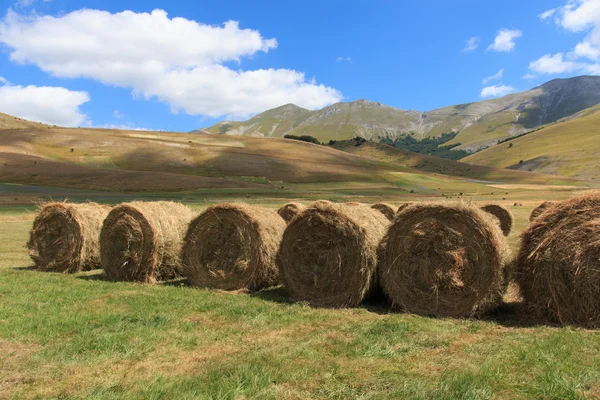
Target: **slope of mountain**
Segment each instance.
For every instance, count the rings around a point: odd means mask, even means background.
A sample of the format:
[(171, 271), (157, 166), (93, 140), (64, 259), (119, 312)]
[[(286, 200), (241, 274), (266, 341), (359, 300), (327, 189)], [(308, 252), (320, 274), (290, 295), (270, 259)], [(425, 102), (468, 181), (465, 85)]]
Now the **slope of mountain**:
[(342, 140), (357, 136), (373, 139), (383, 136), (394, 137), (410, 134), (419, 139), (432, 136), (438, 136), (445, 132), (458, 132), (457, 136), (447, 144), (460, 144), (457, 148), (473, 152), (492, 146), (500, 140), (530, 131), (541, 125), (553, 122), (600, 103), (600, 76), (581, 76), (567, 79), (557, 79), (525, 92), (508, 95), (501, 98), (447, 107), (425, 112), (400, 109), (364, 100), (335, 104), (317, 111), (311, 111), (288, 105), (264, 112), (244, 122), (223, 122), (208, 128), (210, 132), (253, 136), (280, 137), (286, 134), (313, 136), (324, 142), (331, 140)]
[(281, 137), (288, 133), (313, 114), (314, 112), (297, 106), (292, 104), (286, 104), (286, 105), (272, 109), (257, 115), (250, 119), (244, 122), (234, 121), (224, 121), (206, 129), (208, 132), (217, 134), (224, 133), (262, 137)]
[(595, 106), (580, 113), (577, 118), (568, 118), (560, 122), (546, 126), (541, 129), (518, 138), (497, 145), (467, 157), (463, 161), (482, 165), (528, 171), (533, 171), (572, 177), (587, 180), (600, 180), (600, 106)]

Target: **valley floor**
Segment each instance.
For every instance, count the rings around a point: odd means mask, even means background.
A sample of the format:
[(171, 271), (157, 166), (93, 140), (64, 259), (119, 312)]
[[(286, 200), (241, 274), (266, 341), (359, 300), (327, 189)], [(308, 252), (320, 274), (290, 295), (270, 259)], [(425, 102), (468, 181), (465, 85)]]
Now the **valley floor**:
[[(29, 205), (0, 206), (0, 398), (186, 399), (191, 398), (239, 399), (244, 398), (279, 399), (398, 399), (449, 399), (592, 398), (600, 396), (600, 332), (568, 327), (530, 325), (519, 307), (518, 296), (511, 295), (501, 311), (483, 320), (438, 319), (391, 312), (381, 304), (369, 304), (359, 308), (342, 310), (316, 309), (291, 302), (283, 287), (248, 295), (189, 288), (183, 281), (154, 286), (103, 281), (98, 271), (73, 275), (38, 272), (32, 269), (24, 245), (34, 216)], [(509, 240), (514, 251), (534, 203), (510, 207), (516, 218), (516, 226)], [(275, 207), (278, 200), (262, 200), (265, 205)], [(204, 206), (192, 203), (197, 211)]]

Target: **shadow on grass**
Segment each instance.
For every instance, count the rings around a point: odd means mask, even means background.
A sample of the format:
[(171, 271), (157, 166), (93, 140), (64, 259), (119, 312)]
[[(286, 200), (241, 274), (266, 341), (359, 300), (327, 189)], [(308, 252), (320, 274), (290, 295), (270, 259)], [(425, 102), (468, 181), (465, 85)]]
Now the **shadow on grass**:
[(290, 296), (288, 290), (283, 286), (279, 286), (271, 288), (265, 289), (260, 291), (247, 294), (252, 297), (256, 297), (264, 300), (281, 304), (294, 304), (295, 302)]
[[(281, 285), (276, 287), (261, 290), (260, 292), (248, 293), (249, 296), (259, 298), (263, 300), (280, 304), (294, 304), (299, 303), (290, 296), (289, 292), (285, 286)], [(387, 314), (393, 312), (387, 299), (380, 293), (376, 293), (363, 302), (358, 308), (361, 308), (373, 313), (380, 314)]]
[(544, 320), (531, 314), (523, 302), (512, 302), (508, 303), (504, 302), (497, 309), (479, 318), (480, 321), (493, 322), (505, 327), (516, 328), (548, 327), (561, 328), (563, 325), (547, 320)]
[[(85, 272), (77, 276), (78, 279), (89, 280), (103, 281), (110, 282), (126, 282), (109, 279), (103, 271), (104, 270), (94, 270)], [(167, 281), (157, 282), (156, 285), (166, 286), (183, 287), (188, 287), (189, 285), (187, 278), (184, 277), (180, 278)], [(144, 282), (125, 281), (131, 283), (142, 283)]]
[[(34, 264), (33, 266), (21, 267), (14, 267), (13, 270), (30, 271), (36, 271), (38, 270), (36, 266)], [(42, 271), (40, 270), (40, 272), (44, 272)]]

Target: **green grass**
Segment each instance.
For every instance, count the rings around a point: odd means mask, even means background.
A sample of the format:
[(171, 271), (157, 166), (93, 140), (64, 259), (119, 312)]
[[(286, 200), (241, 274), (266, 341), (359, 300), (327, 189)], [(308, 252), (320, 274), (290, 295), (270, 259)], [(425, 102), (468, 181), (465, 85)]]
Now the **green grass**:
[[(12, 208), (0, 208), (0, 398), (186, 399), (331, 399), (493, 399), (576, 399), (600, 395), (600, 335), (594, 331), (543, 326), (511, 326), (511, 314), (502, 314), (487, 320), (436, 319), (391, 312), (379, 304), (344, 310), (314, 309), (290, 302), (284, 289), (277, 288), (250, 295), (193, 289), (180, 282), (156, 286), (102, 281), (97, 271), (73, 275), (43, 273), (23, 268), (31, 265), (24, 247), (33, 214)], [(514, 207), (518, 229), (523, 227), (531, 207)], [(518, 231), (510, 238), (514, 248)]]

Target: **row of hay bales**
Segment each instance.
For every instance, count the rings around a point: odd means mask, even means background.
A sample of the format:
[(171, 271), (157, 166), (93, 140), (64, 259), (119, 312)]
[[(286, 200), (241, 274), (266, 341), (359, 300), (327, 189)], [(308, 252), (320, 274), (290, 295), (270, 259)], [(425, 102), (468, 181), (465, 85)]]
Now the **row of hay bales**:
[(537, 216), (523, 235), (521, 249), (515, 263), (511, 263), (505, 237), (511, 230), (512, 216), (505, 208), (496, 205), (480, 208), (468, 203), (422, 203), (404, 204), (398, 209), (388, 204), (335, 203), (319, 200), (308, 207), (289, 203), (277, 212), (266, 208), (238, 203), (211, 206), (195, 218), (186, 206), (170, 202), (133, 202), (119, 205), (112, 209), (93, 204), (51, 203), (42, 209), (35, 220), (28, 246), (39, 269), (67, 272), (102, 267), (108, 280), (153, 282), (186, 276), (192, 286), (231, 290), (256, 290), (283, 283), (293, 298), (320, 307), (352, 307), (383, 291), (394, 307), (418, 314), (456, 317), (477, 316), (498, 306), (513, 273), (530, 308), (538, 314), (545, 314), (560, 322), (593, 325), (600, 320), (600, 306), (597, 294), (600, 277), (598, 253), (587, 248), (598, 242), (592, 234), (597, 227), (586, 220), (590, 214), (573, 210), (598, 208), (600, 195), (570, 201), (553, 203)]

